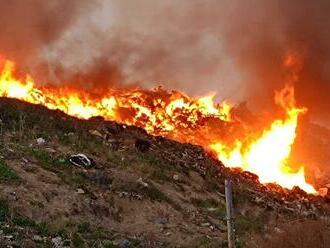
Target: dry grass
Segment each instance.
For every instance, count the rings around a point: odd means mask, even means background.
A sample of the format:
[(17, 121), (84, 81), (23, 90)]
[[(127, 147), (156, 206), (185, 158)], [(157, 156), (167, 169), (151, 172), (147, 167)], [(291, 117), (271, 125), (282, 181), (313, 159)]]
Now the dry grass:
[(269, 239), (257, 242), (259, 243), (258, 247), (276, 248), (280, 247), (281, 248), (330, 248), (330, 229), (323, 223), (319, 221), (314, 221), (310, 221), (300, 222), (296, 222), (288, 224), (284, 227), (280, 233), (273, 234)]

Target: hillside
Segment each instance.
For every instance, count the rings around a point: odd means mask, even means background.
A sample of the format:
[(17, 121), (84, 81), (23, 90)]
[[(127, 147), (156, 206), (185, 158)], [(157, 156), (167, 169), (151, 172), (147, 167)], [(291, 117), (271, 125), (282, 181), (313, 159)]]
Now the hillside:
[[(3, 98), (0, 101), (0, 189), (0, 247), (183, 247), (226, 247), (225, 203), (224, 198), (224, 180), (229, 177), (234, 181), (234, 205), (236, 234), (238, 247), (330, 247), (330, 208), (329, 199), (306, 194), (298, 188), (288, 191), (274, 185), (263, 186), (259, 184), (256, 176), (249, 173), (229, 170), (199, 147), (148, 135), (144, 130), (96, 118), (87, 121), (75, 119), (57, 111), (50, 111), (43, 107)], [(69, 157), (78, 154), (84, 154), (93, 161), (90, 167), (81, 167), (70, 163)]]

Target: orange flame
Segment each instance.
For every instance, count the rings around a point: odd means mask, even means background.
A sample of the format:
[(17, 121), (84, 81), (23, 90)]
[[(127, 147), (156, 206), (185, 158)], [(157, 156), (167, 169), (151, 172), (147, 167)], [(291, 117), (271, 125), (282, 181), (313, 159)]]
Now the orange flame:
[[(241, 141), (237, 139), (232, 147), (228, 147), (228, 146), (219, 142), (209, 145), (218, 155), (218, 159), (228, 166), (235, 167), (239, 167), (245, 170), (257, 174), (261, 183), (271, 183), (275, 182), (287, 188), (291, 189), (297, 185), (307, 192), (311, 193), (315, 192), (315, 189), (305, 181), (304, 169), (302, 166), (298, 172), (293, 172), (288, 163), (288, 159), (290, 155), (292, 146), (296, 137), (296, 131), (299, 113), (304, 113), (305, 109), (293, 107), (293, 88), (285, 88), (284, 90), (276, 94), (276, 98), (279, 104), (286, 107), (286, 118), (283, 120), (278, 119), (272, 122), (271, 126), (263, 132), (261, 136), (247, 144), (243, 146)], [(292, 97), (287, 98), (286, 93), (290, 96)]]
[(293, 172), (288, 163), (292, 145), (295, 139), (299, 113), (303, 113), (305, 109), (295, 107), (293, 88), (288, 87), (276, 94), (276, 102), (286, 111), (286, 119), (275, 119), (270, 127), (265, 129), (257, 139), (239, 138), (233, 143), (226, 141), (226, 133), (235, 128), (237, 122), (231, 113), (232, 105), (227, 102), (216, 104), (212, 95), (196, 99), (190, 98), (179, 92), (168, 92), (160, 88), (153, 91), (133, 90), (126, 91), (112, 90), (105, 92), (104, 97), (96, 98), (82, 90), (74, 91), (63, 88), (37, 87), (31, 77), (27, 76), (24, 80), (17, 79), (14, 75), (14, 64), (7, 60), (0, 75), (0, 96), (18, 99), (35, 104), (40, 104), (50, 109), (57, 109), (75, 117), (86, 119), (96, 116), (101, 116), (108, 120), (114, 120), (127, 124), (141, 127), (151, 134), (165, 136), (183, 142), (188, 142), (199, 145), (216, 152), (219, 159), (228, 167), (239, 167), (245, 170), (250, 171), (258, 175), (262, 183), (275, 182), (284, 187), (289, 188), (297, 186), (310, 193), (314, 193), (315, 189), (305, 181), (304, 168), (300, 168), (299, 172)]

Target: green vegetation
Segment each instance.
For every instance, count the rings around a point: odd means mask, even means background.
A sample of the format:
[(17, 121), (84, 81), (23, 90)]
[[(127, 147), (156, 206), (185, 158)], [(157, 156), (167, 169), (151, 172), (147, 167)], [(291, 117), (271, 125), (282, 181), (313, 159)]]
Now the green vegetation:
[(240, 215), (238, 215), (235, 220), (235, 226), (238, 234), (245, 234), (249, 232), (261, 232), (263, 228), (263, 222), (264, 224), (262, 217), (247, 217)]
[(14, 180), (18, 180), (19, 178), (19, 177), (16, 173), (16, 172), (11, 169), (4, 161), (0, 160), (0, 182)]
[(7, 202), (2, 199), (0, 199), (0, 222), (3, 222), (4, 221), (9, 217), (10, 213), (9, 208)]
[(82, 173), (74, 169), (68, 161), (68, 159), (62, 156), (58, 157), (52, 157), (47, 151), (40, 149), (33, 149), (29, 152), (34, 158), (38, 160), (42, 167), (43, 168), (50, 171), (57, 173), (64, 182), (71, 185), (83, 185), (86, 181), (86, 179)]
[[(209, 213), (211, 215), (217, 218), (224, 218), (226, 215), (226, 210), (224, 205), (214, 199), (202, 199), (190, 198), (191, 202), (195, 207), (199, 208), (209, 211)], [(208, 210), (213, 210), (211, 211)]]

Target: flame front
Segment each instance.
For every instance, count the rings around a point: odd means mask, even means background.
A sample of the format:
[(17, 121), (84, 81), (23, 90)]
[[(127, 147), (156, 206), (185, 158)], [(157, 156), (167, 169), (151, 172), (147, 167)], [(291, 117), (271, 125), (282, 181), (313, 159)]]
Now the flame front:
[[(152, 91), (137, 90), (108, 90), (104, 93), (104, 97), (95, 97), (85, 91), (58, 87), (37, 87), (29, 75), (23, 80), (17, 79), (14, 75), (14, 64), (6, 60), (0, 75), (0, 96), (19, 99), (27, 102), (43, 105), (50, 109), (57, 109), (77, 118), (87, 119), (96, 116), (101, 116), (108, 120), (112, 120), (131, 125), (142, 127), (149, 133), (153, 135), (161, 135), (182, 142), (187, 142), (202, 146), (206, 149), (215, 152), (219, 160), (229, 167), (238, 167), (257, 174), (261, 183), (275, 183), (290, 189), (296, 185), (310, 193), (314, 193), (315, 189), (305, 181), (304, 167), (301, 167), (297, 172), (292, 171), (288, 161), (295, 138), (299, 114), (303, 113), (305, 109), (297, 108), (294, 102), (293, 89), (289, 87), (276, 94), (276, 101), (285, 111), (285, 119), (275, 119), (269, 127), (264, 129), (258, 137), (253, 133), (247, 132), (242, 134), (232, 130), (241, 130), (243, 124), (232, 116), (232, 105), (225, 101), (220, 104), (214, 104), (214, 95), (193, 99), (178, 91), (168, 92), (160, 88)], [(233, 141), (229, 141), (228, 134), (237, 136)]]
[(272, 122), (270, 128), (264, 130), (261, 136), (244, 145), (240, 140), (236, 140), (233, 146), (229, 146), (218, 142), (210, 145), (211, 149), (215, 151), (218, 155), (218, 159), (228, 166), (233, 167), (239, 167), (246, 171), (249, 171), (258, 175), (261, 183), (270, 183), (275, 182), (284, 187), (291, 189), (295, 186), (298, 186), (307, 192), (312, 193), (316, 190), (309, 184), (305, 180), (304, 168), (302, 166), (297, 172), (293, 172), (288, 163), (288, 159), (291, 153), (291, 149), (296, 137), (296, 131), (299, 114), (306, 110), (293, 107), (288, 107), (286, 110), (286, 116), (284, 120), (278, 119)]

